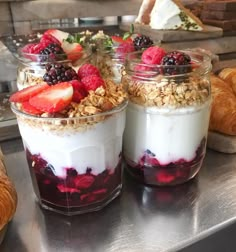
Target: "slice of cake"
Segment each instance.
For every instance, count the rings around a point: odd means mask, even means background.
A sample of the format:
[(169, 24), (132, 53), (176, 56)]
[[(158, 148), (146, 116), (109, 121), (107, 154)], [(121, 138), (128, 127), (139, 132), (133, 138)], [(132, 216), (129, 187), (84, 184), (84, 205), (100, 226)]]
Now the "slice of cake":
[(201, 31), (205, 28), (202, 23), (191, 11), (184, 7), (184, 5), (178, 0), (143, 0), (142, 4), (135, 22), (138, 23), (150, 25), (152, 29), (169, 30), (176, 30), (178, 29), (194, 31)]
[(156, 0), (154, 5), (150, 14), (150, 24), (149, 22), (150, 27), (154, 29), (167, 30), (175, 30), (179, 29), (193, 31), (201, 31), (205, 28), (204, 27), (201, 21), (189, 10), (185, 8), (182, 4), (182, 3), (177, 0)]

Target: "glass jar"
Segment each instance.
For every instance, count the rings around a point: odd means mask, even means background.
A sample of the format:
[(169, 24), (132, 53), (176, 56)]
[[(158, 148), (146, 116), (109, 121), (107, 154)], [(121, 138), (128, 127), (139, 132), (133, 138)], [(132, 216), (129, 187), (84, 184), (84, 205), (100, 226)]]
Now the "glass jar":
[(191, 57), (191, 64), (183, 66), (172, 66), (150, 65), (141, 63), (141, 52), (133, 53), (128, 54), (126, 65), (125, 64), (127, 74), (121, 79), (127, 87), (129, 98), (129, 104), (127, 108), (127, 115), (126, 126), (124, 136), (124, 155), (127, 165), (128, 172), (134, 177), (143, 183), (150, 185), (173, 185), (180, 184), (189, 180), (197, 174), (202, 164), (205, 154), (211, 103), (211, 93), (209, 75), (211, 68), (211, 64), (210, 59), (207, 55), (189, 50), (183, 52), (187, 54)]
[[(100, 71), (101, 74), (104, 79), (112, 79), (116, 82), (119, 83), (121, 80), (123, 74), (124, 68), (125, 56), (126, 58), (127, 53), (123, 52), (123, 46), (121, 45), (116, 46), (114, 45), (115, 46), (110, 46), (105, 48), (99, 47), (96, 53), (96, 65)], [(130, 48), (133, 52), (133, 49), (132, 44)]]
[(68, 66), (72, 68), (77, 72), (80, 66), (86, 63), (90, 63), (92, 56), (91, 49), (87, 48), (82, 51), (77, 53), (71, 53), (68, 55), (64, 54), (60, 54), (53, 57), (49, 55), (35, 54), (27, 53), (22, 51), (22, 49), (19, 49), (17, 58), (18, 58), (17, 81), (17, 86), (18, 90), (24, 89), (29, 86), (35, 85), (43, 81), (43, 77), (46, 72), (46, 66), (49, 64), (56, 64), (54, 63), (62, 64)]
[(123, 130), (124, 132), (127, 101), (124, 101), (122, 104), (109, 111), (91, 116), (84, 116), (72, 118), (55, 118), (39, 117), (26, 114), (21, 111), (12, 103), (12, 110), (16, 115), (21, 135), (23, 141), (34, 190), (40, 205), (44, 208), (67, 215), (72, 215), (99, 210), (109, 203), (120, 194), (122, 186), (122, 162), (121, 157)]

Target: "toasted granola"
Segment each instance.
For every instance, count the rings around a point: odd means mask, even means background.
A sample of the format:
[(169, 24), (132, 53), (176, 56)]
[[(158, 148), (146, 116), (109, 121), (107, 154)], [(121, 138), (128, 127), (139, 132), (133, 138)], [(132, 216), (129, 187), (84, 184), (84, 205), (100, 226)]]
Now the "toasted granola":
[(210, 87), (208, 79), (195, 76), (193, 76), (183, 79), (160, 78), (151, 81), (135, 79), (125, 75), (124, 80), (124, 84), (126, 84), (130, 101), (137, 104), (144, 106), (169, 107), (179, 107), (199, 105), (204, 103), (210, 96)]

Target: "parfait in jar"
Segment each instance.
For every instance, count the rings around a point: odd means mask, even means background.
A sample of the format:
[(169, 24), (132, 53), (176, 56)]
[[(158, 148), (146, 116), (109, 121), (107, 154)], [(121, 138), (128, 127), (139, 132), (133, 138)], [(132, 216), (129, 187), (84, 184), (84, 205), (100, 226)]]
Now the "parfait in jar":
[(183, 51), (175, 51), (167, 52), (161, 47), (154, 46), (147, 49), (143, 52), (130, 53), (125, 66), (127, 74), (123, 77), (123, 81), (127, 87), (129, 98), (129, 104), (127, 110), (127, 118), (124, 139), (124, 155), (127, 165), (127, 169), (131, 175), (143, 183), (150, 185), (173, 185), (180, 184), (189, 180), (195, 176), (201, 167), (205, 154), (211, 103), (211, 93), (209, 77), (209, 72), (211, 69), (211, 64), (210, 59), (207, 55), (189, 50)]

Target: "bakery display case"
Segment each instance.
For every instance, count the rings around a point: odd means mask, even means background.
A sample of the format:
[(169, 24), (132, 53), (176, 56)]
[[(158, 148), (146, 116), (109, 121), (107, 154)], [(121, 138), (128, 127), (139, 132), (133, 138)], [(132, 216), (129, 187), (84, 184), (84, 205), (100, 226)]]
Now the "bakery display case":
[[(189, 31), (188, 25), (179, 24), (178, 30), (156, 29), (156, 18), (152, 19), (151, 23), (154, 29), (150, 29), (149, 23), (145, 24), (137, 20), (141, 4), (149, 1), (117, 1), (114, 6), (111, 1), (97, 1), (95, 7), (108, 6), (99, 9), (96, 16), (91, 8), (93, 1), (68, 0), (62, 10), (63, 0), (50, 1), (0, 1), (1, 24), (13, 21), (9, 26), (0, 31), (0, 145), (3, 151), (7, 177), (15, 186), (18, 199), (16, 211), (16, 193), (12, 191), (14, 202), (13, 209), (5, 224), (0, 227), (0, 252), (15, 251), (19, 252), (76, 251), (107, 251), (179, 251), (183, 252), (206, 251), (233, 251), (236, 214), (236, 196), (235, 192), (236, 168), (235, 112), (236, 106), (235, 84), (236, 72), (236, 32), (233, 21), (233, 12), (236, 1), (197, 1), (182, 1), (189, 10), (197, 17), (192, 20), (196, 23), (197, 31)], [(18, 82), (23, 75), (24, 84), (31, 85), (32, 69), (41, 83), (48, 68), (42, 66), (42, 53), (37, 53), (37, 65), (28, 50), (26, 56), (30, 58), (30, 70), (26, 61), (19, 72), (19, 49), (28, 44), (38, 44), (45, 32), (52, 29), (59, 30), (73, 35), (88, 30), (94, 34), (101, 30), (110, 37), (121, 39), (121, 35), (129, 33), (142, 35), (150, 37), (147, 46), (140, 49), (146, 50), (149, 46), (157, 45), (167, 51), (186, 49), (200, 55), (204, 55), (213, 63), (210, 77), (211, 87), (198, 84), (204, 91), (212, 95), (210, 126), (207, 137), (207, 146), (205, 141), (207, 129), (204, 133), (204, 158), (201, 168), (186, 179), (196, 177), (181, 185), (168, 187), (149, 186), (138, 182), (130, 176), (126, 164), (122, 163), (123, 186), (121, 191), (120, 174), (120, 167), (118, 176), (112, 172), (91, 174), (91, 168), (86, 170), (85, 187), (78, 188), (76, 183), (80, 183), (78, 172), (75, 168), (75, 150), (70, 156), (66, 153), (71, 145), (73, 138), (63, 152), (58, 145), (58, 156), (63, 153), (63, 162), (72, 165), (67, 167), (67, 176), (64, 180), (63, 168), (59, 172), (55, 155), (51, 153), (50, 162), (45, 166), (46, 159), (29, 152), (29, 141), (33, 150), (40, 147), (44, 148), (44, 141), (54, 141), (54, 137), (48, 139), (46, 134), (42, 137), (33, 130), (23, 125), (25, 144), (21, 138), (16, 118), (10, 107), (9, 97), (19, 89)], [(71, 216), (62, 215), (65, 209), (53, 212), (41, 207), (38, 201), (44, 201), (45, 194), (51, 201), (64, 202), (67, 207), (73, 202), (77, 203), (77, 197), (102, 205), (99, 196), (108, 190), (113, 196), (113, 186), (118, 185), (119, 191), (110, 204), (97, 212)], [(84, 151), (84, 156), (89, 157), (91, 164), (103, 151), (110, 155), (102, 154), (104, 159), (100, 158), (100, 163), (112, 163), (113, 152), (120, 158), (122, 117), (110, 128), (101, 131), (103, 146), (91, 149), (91, 155)], [(99, 70), (111, 67), (105, 74), (117, 76), (119, 81), (126, 76), (124, 57), (119, 58), (119, 71), (112, 69), (117, 46), (106, 45), (89, 63), (98, 65)], [(156, 75), (150, 77), (150, 70), (142, 68), (139, 74), (148, 74), (147, 79), (156, 82), (160, 81)], [(129, 86), (141, 75), (129, 75), (130, 79)], [(151, 133), (150, 142), (155, 133), (147, 118), (147, 123)], [(107, 141), (112, 133), (120, 135), (115, 140)], [(45, 185), (53, 190), (42, 195)], [(29, 172), (28, 163), (31, 169), (38, 169), (34, 176)], [(24, 117), (24, 113), (16, 108), (18, 116)], [(125, 142), (126, 154), (130, 144), (130, 140)], [(47, 118), (44, 124), (51, 124), (52, 119)], [(189, 81), (186, 72), (182, 82)], [(52, 196), (59, 187), (61, 193)], [(36, 7), (46, 11), (37, 13)], [(130, 47), (126, 45), (126, 53), (130, 53)], [(81, 5), (80, 11), (71, 10)], [(109, 110), (107, 115), (112, 121), (112, 115)], [(183, 131), (178, 139), (186, 137)], [(50, 152), (51, 144), (44, 149)], [(49, 14), (56, 1), (56, 8)], [(68, 124), (74, 125), (73, 120), (68, 120)], [(148, 155), (154, 157), (151, 151), (147, 150)], [(110, 178), (111, 183), (106, 184), (105, 180)], [(138, 64), (132, 56), (130, 61)], [(177, 77), (175, 85), (182, 80)], [(129, 129), (131, 134), (135, 133), (135, 129)], [(173, 0), (179, 8), (179, 1)], [(141, 45), (144, 39), (137, 39)], [(93, 121), (93, 115), (86, 119)], [(104, 145), (110, 141), (109, 148)], [(110, 16), (114, 7), (114, 16)], [(162, 137), (164, 146), (166, 137)], [(30, 116), (25, 121), (35, 118)], [(113, 183), (116, 175), (117, 184)], [(55, 177), (55, 166), (58, 172)], [(27, 158), (23, 149), (27, 150)], [(163, 74), (159, 68), (158, 74)], [(92, 184), (91, 189), (86, 184)], [(156, 7), (155, 12), (161, 11)], [(58, 127), (57, 121), (53, 126)], [(53, 70), (57, 69), (54, 63)], [(2, 192), (0, 187), (0, 200)], [(195, 132), (192, 137), (197, 137)], [(25, 76), (25, 70), (29, 76)]]

